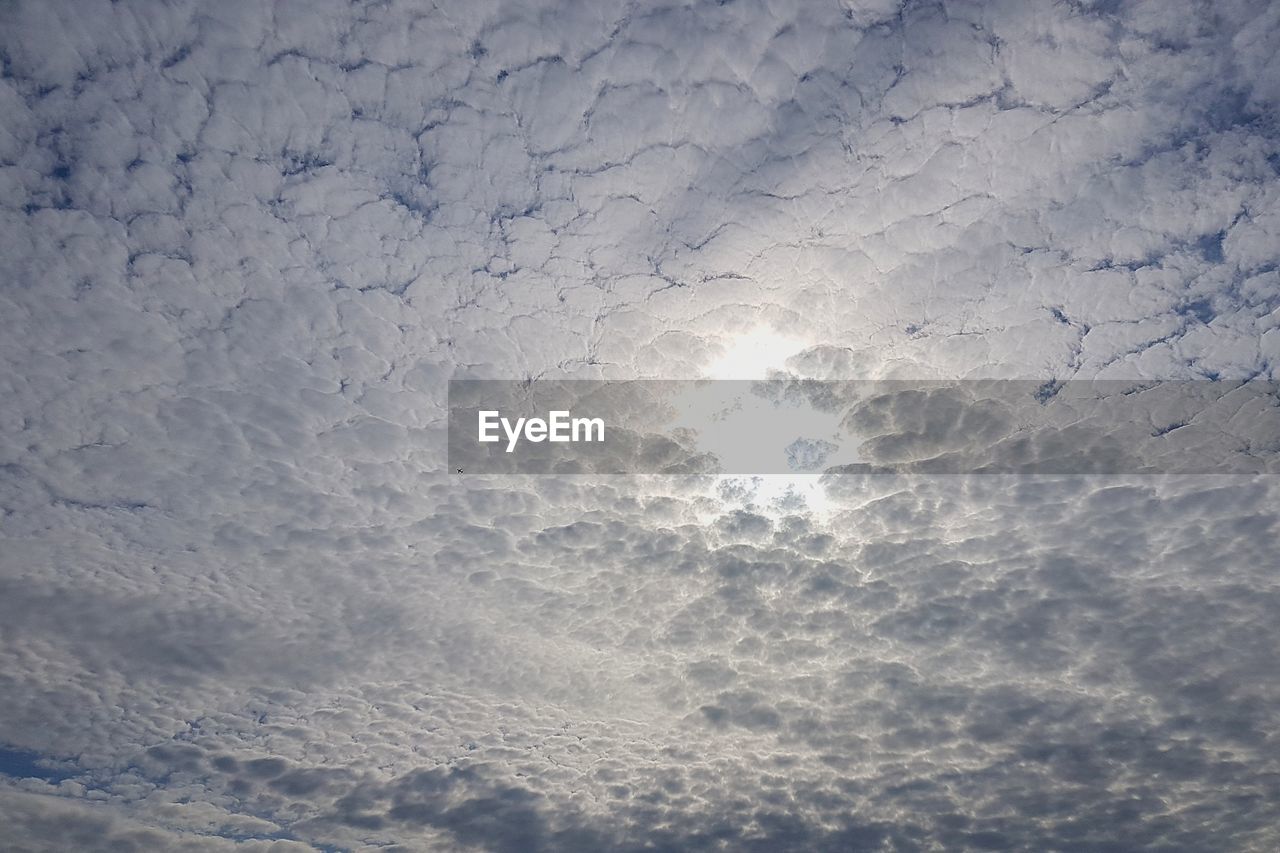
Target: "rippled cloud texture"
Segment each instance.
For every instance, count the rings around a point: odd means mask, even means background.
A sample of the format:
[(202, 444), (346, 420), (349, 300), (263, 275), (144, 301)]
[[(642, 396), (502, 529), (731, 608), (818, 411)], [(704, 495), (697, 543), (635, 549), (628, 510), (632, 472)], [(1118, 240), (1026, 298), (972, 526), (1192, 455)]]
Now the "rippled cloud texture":
[(1280, 586), (1275, 549), (1280, 489), (1269, 477), (829, 477), (820, 489), (747, 480), (448, 476), (445, 469), (446, 382), (451, 378), (683, 378), (720, 372), (745, 340), (790, 342), (748, 353), (811, 378), (1280, 379), (1280, 5), (1260, 0), (638, 2), (31, 2), (0, 4), (0, 846), (8, 850), (1274, 850), (1280, 847)]

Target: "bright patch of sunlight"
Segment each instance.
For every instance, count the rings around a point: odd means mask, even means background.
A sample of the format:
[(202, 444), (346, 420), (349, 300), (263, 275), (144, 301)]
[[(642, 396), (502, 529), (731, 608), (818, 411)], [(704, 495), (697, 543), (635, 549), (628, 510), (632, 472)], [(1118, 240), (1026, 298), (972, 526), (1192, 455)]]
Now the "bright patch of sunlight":
[(807, 345), (803, 340), (784, 335), (768, 327), (761, 327), (736, 336), (728, 343), (723, 354), (705, 369), (707, 377), (714, 379), (764, 379), (770, 370), (783, 370), (787, 359), (804, 349)]

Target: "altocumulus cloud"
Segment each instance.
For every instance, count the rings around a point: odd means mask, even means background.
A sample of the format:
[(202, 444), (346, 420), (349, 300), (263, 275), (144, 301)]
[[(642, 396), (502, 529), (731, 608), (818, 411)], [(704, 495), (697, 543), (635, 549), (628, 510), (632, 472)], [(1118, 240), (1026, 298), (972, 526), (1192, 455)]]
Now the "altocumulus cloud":
[(764, 327), (800, 344), (786, 366), (809, 378), (1280, 378), (1280, 344), (1280, 5), (1261, 1), (621, 3), (51, 2), (0, 8), (0, 639), (0, 846), (13, 850), (1137, 849), (1270, 851), (1280, 845), (1277, 487), (1268, 477), (828, 477), (823, 513), (799, 500), (764, 500), (752, 484), (699, 479), (446, 477), (444, 433), (447, 379), (699, 377), (740, 337)]

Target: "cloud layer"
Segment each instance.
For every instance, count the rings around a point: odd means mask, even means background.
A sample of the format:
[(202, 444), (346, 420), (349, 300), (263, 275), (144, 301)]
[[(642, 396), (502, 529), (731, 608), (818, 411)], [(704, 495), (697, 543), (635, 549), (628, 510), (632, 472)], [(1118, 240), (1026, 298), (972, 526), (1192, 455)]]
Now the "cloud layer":
[(820, 502), (802, 480), (446, 476), (446, 382), (451, 378), (696, 378), (762, 327), (796, 345), (773, 365), (809, 378), (1280, 379), (1280, 59), (1280, 6), (1262, 1), (590, 3), (50, 2), (0, 8), (0, 538), (0, 845), (8, 849), (391, 849), (1274, 850), (1278, 845), (1277, 488), (1268, 477), (827, 477)]

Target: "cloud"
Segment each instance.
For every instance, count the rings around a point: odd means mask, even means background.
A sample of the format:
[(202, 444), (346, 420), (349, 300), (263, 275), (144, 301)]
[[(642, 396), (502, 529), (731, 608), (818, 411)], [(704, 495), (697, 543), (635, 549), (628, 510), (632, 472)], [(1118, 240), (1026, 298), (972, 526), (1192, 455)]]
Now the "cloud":
[[(8, 849), (1196, 849), (1276, 848), (1275, 484), (1266, 476), (825, 476), (825, 511), (707, 476), (449, 476), (446, 471), (447, 380), (698, 378), (754, 329), (805, 342), (787, 369), (817, 379), (1277, 379), (1277, 10), (1268, 2), (766, 3), (154, 3), (7, 3), (0, 12), (0, 537), (0, 745), (14, 760), (0, 779), (0, 845)], [(885, 434), (900, 441), (911, 411), (887, 405)], [(947, 439), (944, 422), (908, 441)]]
[(173, 831), (120, 817), (101, 807), (57, 796), (46, 796), (9, 790), (0, 790), (0, 798), (6, 818), (6, 845), (15, 852), (58, 851), (74, 845), (77, 849), (107, 849), (125, 851), (139, 851), (159, 849), (196, 853), (206, 851), (234, 851), (238, 853), (293, 853), (316, 849), (310, 845), (285, 839), (251, 839), (235, 840), (219, 836)]

